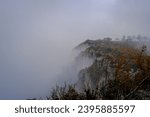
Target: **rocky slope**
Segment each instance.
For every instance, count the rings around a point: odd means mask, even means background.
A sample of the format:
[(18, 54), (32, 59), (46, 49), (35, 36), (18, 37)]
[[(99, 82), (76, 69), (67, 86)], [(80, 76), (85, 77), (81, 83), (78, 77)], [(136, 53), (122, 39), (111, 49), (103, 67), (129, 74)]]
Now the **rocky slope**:
[[(81, 69), (78, 75), (79, 79), (77, 83), (77, 86), (80, 91), (82, 91), (86, 89), (93, 89), (93, 90), (97, 88), (103, 89), (103, 90), (106, 96), (107, 94), (108, 99), (118, 99), (114, 96), (118, 95), (119, 99), (127, 99), (125, 98), (132, 99), (150, 99), (150, 67), (150, 57), (147, 53), (146, 50), (146, 46), (144, 46), (140, 47), (139, 42), (139, 40), (137, 40), (127, 39), (114, 41), (110, 38), (103, 38), (105, 39), (93, 40), (87, 40), (75, 48), (81, 51), (78, 57), (77, 56), (77, 60), (81, 60), (78, 58), (84, 58), (82, 57), (88, 58), (93, 60), (92, 64), (89, 66), (85, 68)], [(115, 94), (117, 90), (118, 94)]]

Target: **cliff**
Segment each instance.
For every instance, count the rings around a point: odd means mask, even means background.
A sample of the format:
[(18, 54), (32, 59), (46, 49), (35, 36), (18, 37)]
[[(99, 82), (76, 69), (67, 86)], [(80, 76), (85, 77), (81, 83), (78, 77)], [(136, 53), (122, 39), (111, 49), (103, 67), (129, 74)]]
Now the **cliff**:
[(114, 41), (110, 38), (105, 38), (101, 40), (87, 40), (76, 47), (75, 49), (82, 50), (77, 58), (78, 62), (80, 57), (81, 58), (86, 57), (93, 60), (92, 64), (85, 68), (81, 69), (78, 75), (79, 79), (78, 78), (77, 86), (78, 90), (83, 91), (86, 89), (90, 89), (93, 90), (98, 89), (96, 88), (101, 89), (101, 94), (103, 91), (103, 95), (105, 95), (106, 99), (139, 99), (150, 99), (150, 84), (149, 86), (150, 80), (150, 57), (146, 51), (147, 47), (141, 44), (141, 48), (139, 45), (139, 41), (135, 40), (131, 40), (125, 39), (127, 40)]

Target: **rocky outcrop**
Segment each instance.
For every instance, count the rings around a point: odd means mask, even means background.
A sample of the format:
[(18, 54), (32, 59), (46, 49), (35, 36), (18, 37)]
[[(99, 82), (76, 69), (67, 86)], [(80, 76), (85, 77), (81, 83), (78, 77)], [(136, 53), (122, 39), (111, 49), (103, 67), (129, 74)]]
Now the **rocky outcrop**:
[[(80, 60), (79, 58), (81, 58), (85, 57), (93, 59), (93, 63), (90, 66), (80, 70), (78, 77), (79, 77), (78, 84), (77, 82), (79, 88), (81, 89), (89, 87), (91, 88), (95, 88), (96, 86), (100, 86), (101, 84), (105, 82), (106, 83), (108, 79), (113, 79), (114, 77), (114, 69), (113, 64), (109, 59), (109, 57), (113, 57), (116, 53), (116, 55), (120, 52), (118, 51), (117, 53), (117, 48), (121, 47), (120, 46), (120, 42), (111, 41), (111, 38), (104, 38), (104, 40), (98, 40), (92, 41), (94, 40), (88, 40), (82, 43), (78, 46), (77, 45), (76, 49), (81, 49), (83, 45), (84, 49), (81, 52), (77, 58)], [(86, 49), (85, 47), (86, 45)]]
[[(146, 50), (145, 46), (140, 50), (135, 45), (140, 43), (137, 40), (135, 41), (132, 40), (114, 41), (110, 38), (105, 38), (102, 40), (88, 40), (82, 43), (78, 46), (75, 48), (81, 50), (81, 51), (78, 57), (77, 57), (79, 62), (81, 57), (82, 59), (83, 57), (88, 58), (93, 60), (92, 63), (79, 71), (78, 78), (79, 78), (77, 84), (78, 89), (82, 90), (89, 89), (95, 89), (98, 87), (105, 90), (101, 91), (105, 93), (106, 97), (110, 97), (112, 99), (116, 99), (115, 95), (119, 95), (117, 99), (150, 99), (150, 92), (149, 94), (150, 89), (146, 83), (144, 82), (150, 83), (150, 78), (149, 71), (150, 73), (148, 66), (150, 58), (145, 51)], [(142, 82), (141, 82), (144, 78), (145, 80), (146, 81)], [(140, 61), (144, 61), (143, 63)], [(118, 87), (118, 89), (115, 88)]]

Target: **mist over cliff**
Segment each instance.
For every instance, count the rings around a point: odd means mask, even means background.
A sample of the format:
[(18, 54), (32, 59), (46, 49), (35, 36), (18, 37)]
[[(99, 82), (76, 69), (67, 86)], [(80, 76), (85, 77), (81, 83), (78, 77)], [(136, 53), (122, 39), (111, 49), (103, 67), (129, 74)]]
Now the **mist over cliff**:
[[(117, 38), (117, 40), (113, 40), (112, 38), (108, 37), (103, 39), (91, 40), (88, 39), (77, 46), (75, 48), (76, 51), (79, 51), (72, 64), (68, 67), (67, 71), (63, 72), (66, 76), (66, 78), (70, 77), (64, 85), (56, 85), (46, 97), (46, 99), (63, 100), (95, 100), (99, 99), (101, 100), (112, 99), (116, 100), (116, 99), (120, 100), (129, 99), (139, 99), (143, 100), (146, 99), (150, 99), (150, 74), (149, 76), (150, 70), (150, 57), (149, 48), (150, 38), (145, 36), (124, 36), (121, 38)], [(74, 82), (72, 85), (70, 81), (69, 83), (69, 79)], [(62, 74), (60, 78), (64, 78)], [(38, 99), (37, 97), (33, 99)]]

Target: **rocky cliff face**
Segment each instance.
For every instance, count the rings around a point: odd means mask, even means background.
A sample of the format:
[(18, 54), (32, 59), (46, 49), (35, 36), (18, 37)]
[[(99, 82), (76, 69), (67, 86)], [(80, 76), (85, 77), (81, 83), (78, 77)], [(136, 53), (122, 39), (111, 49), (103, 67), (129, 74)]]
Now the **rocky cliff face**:
[[(78, 46), (77, 45), (76, 49), (81, 49), (83, 50), (81, 52), (77, 58), (79, 59), (80, 58), (86, 57), (93, 60), (92, 64), (90, 66), (80, 70), (79, 74), (78, 87), (80, 87), (80, 89), (91, 87), (89, 88), (95, 88), (95, 87), (100, 85), (101, 83), (105, 82), (109, 79), (113, 79), (114, 77), (114, 72), (113, 63), (109, 60), (108, 56), (112, 56), (114, 53), (114, 49), (119, 48), (120, 45), (118, 44), (121, 42), (117, 42), (111, 41), (111, 38), (106, 38), (103, 40), (88, 40), (82, 43)], [(116, 53), (117, 55), (117, 50)]]
[[(149, 93), (150, 89), (150, 85), (145, 85), (143, 79), (147, 80), (150, 84), (150, 75), (149, 77), (150, 70), (149, 66), (150, 58), (145, 51), (147, 46), (143, 46), (141, 50), (136, 47), (138, 46), (134, 46), (140, 43), (136, 40), (127, 40), (129, 39), (118, 41), (114, 41), (113, 42), (111, 38), (105, 38), (102, 40), (87, 40), (75, 48), (81, 50), (81, 51), (76, 61), (80, 61), (80, 58), (87, 58), (93, 61), (88, 66), (81, 69), (78, 75), (79, 79), (77, 83), (77, 85), (78, 89), (83, 90), (88, 88), (92, 89), (105, 87), (106, 90), (110, 88), (110, 87), (105, 86), (111, 82), (109, 81), (114, 81), (120, 83), (119, 87), (124, 89), (120, 92), (124, 92), (120, 97), (126, 98), (126, 96), (130, 96), (132, 91), (135, 90), (134, 95), (136, 95), (139, 99), (143, 98), (145, 99), (150, 98)], [(144, 62), (146, 63), (141, 63)], [(142, 94), (143, 96), (140, 95)], [(144, 96), (145, 93), (145, 98)]]

